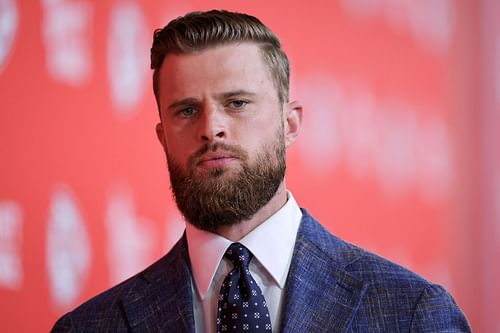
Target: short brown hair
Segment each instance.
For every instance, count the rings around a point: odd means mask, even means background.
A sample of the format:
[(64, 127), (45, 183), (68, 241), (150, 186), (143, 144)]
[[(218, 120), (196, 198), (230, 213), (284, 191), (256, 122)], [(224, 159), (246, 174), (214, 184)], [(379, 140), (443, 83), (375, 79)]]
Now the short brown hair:
[(290, 75), (288, 58), (282, 48), (279, 40), (275, 34), (257, 18), (251, 15), (220, 10), (212, 10), (205, 12), (192, 12), (171, 21), (164, 28), (155, 30), (151, 53), (151, 69), (153, 69), (153, 89), (159, 108), (159, 71), (166, 55), (171, 54), (186, 54), (191, 53), (215, 46), (237, 42), (253, 42), (259, 44), (265, 62), (269, 68), (281, 103), (288, 101)]

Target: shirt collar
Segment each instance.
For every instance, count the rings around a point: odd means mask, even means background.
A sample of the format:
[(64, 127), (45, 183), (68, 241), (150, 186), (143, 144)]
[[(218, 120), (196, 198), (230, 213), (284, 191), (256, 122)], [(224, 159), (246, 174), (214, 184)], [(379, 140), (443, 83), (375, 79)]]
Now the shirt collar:
[[(288, 199), (285, 205), (267, 220), (252, 231), (239, 241), (249, 249), (255, 257), (270, 274), (280, 288), (284, 287), (289, 269), (296, 237), (302, 214), (292, 194), (288, 192)], [(193, 276), (198, 291), (202, 300), (208, 291), (214, 276), (226, 250), (233, 242), (217, 234), (201, 230), (186, 222), (186, 235)]]

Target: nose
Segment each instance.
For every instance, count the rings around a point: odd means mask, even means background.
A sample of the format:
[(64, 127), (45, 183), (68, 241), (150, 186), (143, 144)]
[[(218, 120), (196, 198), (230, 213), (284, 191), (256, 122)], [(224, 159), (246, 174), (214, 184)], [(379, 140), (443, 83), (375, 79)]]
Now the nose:
[(223, 111), (219, 110), (214, 106), (207, 106), (199, 120), (199, 137), (203, 142), (208, 143), (217, 141), (221, 141), (227, 138), (227, 131), (226, 120), (223, 114)]

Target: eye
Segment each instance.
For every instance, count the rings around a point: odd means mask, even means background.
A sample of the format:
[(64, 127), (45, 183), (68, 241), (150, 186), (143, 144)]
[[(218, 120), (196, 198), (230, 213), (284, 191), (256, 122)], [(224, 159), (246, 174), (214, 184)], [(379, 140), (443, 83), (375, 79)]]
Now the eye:
[(177, 112), (178, 116), (187, 118), (190, 117), (194, 116), (197, 112), (197, 111), (195, 108), (191, 107), (185, 107)]
[(234, 109), (241, 109), (245, 107), (248, 103), (247, 101), (243, 100), (233, 100), (228, 103), (228, 106)]

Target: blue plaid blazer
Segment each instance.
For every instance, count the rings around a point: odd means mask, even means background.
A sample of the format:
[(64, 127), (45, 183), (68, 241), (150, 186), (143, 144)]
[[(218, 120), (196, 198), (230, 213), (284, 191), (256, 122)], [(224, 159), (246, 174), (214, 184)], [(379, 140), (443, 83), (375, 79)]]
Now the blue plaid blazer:
[[(466, 318), (452, 298), (442, 287), (433, 284), (399, 266), (335, 237), (304, 210), (298, 233), (282, 305), (281, 332), (434, 332), (471, 332)], [(97, 296), (60, 318), (53, 328), (53, 332), (195, 332), (191, 286), (192, 280), (186, 240), (184, 235), (168, 254), (142, 272)]]

